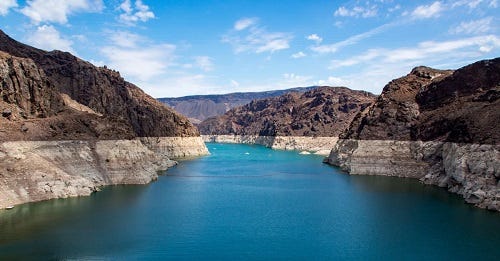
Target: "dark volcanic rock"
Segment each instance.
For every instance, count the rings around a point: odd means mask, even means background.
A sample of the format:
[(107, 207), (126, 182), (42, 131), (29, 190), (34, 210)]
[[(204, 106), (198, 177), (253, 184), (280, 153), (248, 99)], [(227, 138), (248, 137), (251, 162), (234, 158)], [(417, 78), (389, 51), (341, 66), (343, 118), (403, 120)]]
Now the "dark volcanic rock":
[(340, 136), (344, 138), (374, 140), (411, 140), (461, 142), (487, 144), (497, 144), (500, 139), (500, 135), (496, 127), (500, 121), (500, 58), (482, 61), (464, 67), (456, 71), (446, 70), (437, 70), (425, 67), (417, 67), (408, 75), (392, 81), (386, 85), (382, 93), (374, 104), (367, 110), (356, 116), (349, 129)]
[(218, 117), (207, 119), (198, 126), (202, 134), (227, 134), (273, 136), (336, 136), (349, 125), (352, 119), (359, 111), (364, 109), (372, 103), (376, 96), (365, 91), (355, 91), (342, 87), (320, 87), (304, 93), (291, 92), (278, 97), (256, 100), (244, 106), (235, 108)]
[[(58, 51), (46, 52), (17, 42), (0, 31), (0, 51), (6, 52), (0, 57), (1, 67), (1, 94), (0, 111), (7, 109), (13, 111), (7, 122), (5, 116), (2, 120), (1, 140), (18, 139), (20, 134), (13, 130), (19, 130), (21, 125), (33, 125), (38, 127), (28, 129), (27, 134), (22, 134), (23, 139), (63, 139), (96, 138), (115, 139), (150, 136), (197, 136), (198, 132), (187, 119), (148, 95), (134, 85), (124, 80), (118, 72), (102, 67), (96, 67), (68, 53)], [(76, 104), (90, 108), (85, 112), (68, 106), (63, 100), (62, 94), (68, 95)], [(29, 133), (32, 129), (37, 133)]]
[(416, 67), (410, 74), (390, 82), (385, 86), (381, 94), (373, 105), (366, 111), (356, 117), (348, 131), (340, 136), (344, 138), (364, 139), (385, 140), (389, 139), (394, 140), (411, 140), (411, 128), (415, 124), (420, 113), (418, 104), (415, 99), (416, 94), (432, 82), (443, 78), (451, 74), (453, 71), (447, 71), (437, 70), (426, 67)]

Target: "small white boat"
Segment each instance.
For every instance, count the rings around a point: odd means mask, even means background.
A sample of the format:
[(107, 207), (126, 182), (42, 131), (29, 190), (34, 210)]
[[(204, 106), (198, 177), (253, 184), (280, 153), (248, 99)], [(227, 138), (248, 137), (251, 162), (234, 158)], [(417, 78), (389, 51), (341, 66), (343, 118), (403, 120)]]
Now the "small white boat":
[(14, 208), (14, 206), (8, 206), (4, 209), (9, 210), (10, 210)]

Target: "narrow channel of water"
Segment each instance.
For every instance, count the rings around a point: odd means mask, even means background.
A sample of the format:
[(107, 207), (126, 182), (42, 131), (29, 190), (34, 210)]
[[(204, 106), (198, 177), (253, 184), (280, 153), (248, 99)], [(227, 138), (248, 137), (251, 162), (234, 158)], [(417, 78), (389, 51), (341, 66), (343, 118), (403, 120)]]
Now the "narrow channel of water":
[(208, 144), (211, 156), (183, 162), (160, 177), (158, 181), (147, 185), (109, 187), (88, 197), (54, 200), (17, 206), (13, 209), (0, 211), (0, 260), (19, 259), (81, 259), (146, 260), (151, 259), (202, 260), (260, 260), (279, 259), (284, 260), (303, 259), (364, 260), (370, 259), (393, 260), (489, 260), (500, 259), (500, 214), (474, 208), (466, 204), (458, 197), (436, 187), (422, 185), (414, 180), (383, 177), (351, 176), (341, 173), (338, 169), (321, 163), (321, 157), (310, 155), (300, 155), (296, 152), (275, 151), (259, 146), (219, 144)]

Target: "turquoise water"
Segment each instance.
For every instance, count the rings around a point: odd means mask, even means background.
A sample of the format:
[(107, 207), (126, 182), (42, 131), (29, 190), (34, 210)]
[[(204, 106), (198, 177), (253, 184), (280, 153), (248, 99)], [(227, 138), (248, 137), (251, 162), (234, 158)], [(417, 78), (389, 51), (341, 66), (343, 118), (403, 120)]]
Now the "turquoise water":
[(110, 187), (89, 197), (55, 200), (18, 206), (10, 211), (0, 211), (0, 260), (20, 259), (135, 260), (268, 260), (273, 259), (290, 260), (500, 260), (500, 214), (474, 208), (466, 204), (457, 196), (435, 187), (422, 185), (413, 180), (383, 177), (349, 176), (330, 166), (321, 164), (321, 157), (273, 150), (258, 146), (207, 144), (213, 155), (185, 162), (170, 170), (156, 182), (147, 185)]

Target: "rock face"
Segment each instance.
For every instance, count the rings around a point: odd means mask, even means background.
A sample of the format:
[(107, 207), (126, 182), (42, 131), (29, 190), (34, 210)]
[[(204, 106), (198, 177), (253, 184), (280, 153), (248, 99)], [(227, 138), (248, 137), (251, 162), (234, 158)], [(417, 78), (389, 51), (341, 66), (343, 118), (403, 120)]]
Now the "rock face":
[(251, 92), (233, 93), (218, 95), (197, 95), (174, 98), (159, 98), (158, 100), (170, 106), (178, 112), (188, 117), (193, 124), (198, 124), (208, 118), (216, 116), (222, 115), (231, 109), (235, 107), (241, 106), (249, 103), (253, 100), (279, 96), (291, 92), (305, 92), (316, 88), (316, 86), (310, 87), (300, 87), (283, 90), (268, 91), (260, 92)]
[(160, 138), (140, 138), (129, 140), (29, 141), (13, 141), (0, 143), (0, 205), (0, 209), (17, 204), (54, 198), (63, 198), (75, 196), (88, 195), (105, 185), (126, 184), (146, 184), (158, 177), (158, 171), (167, 169), (177, 163), (169, 158), (196, 156), (206, 154), (207, 150), (202, 141), (199, 137), (164, 137)]
[(176, 163), (169, 158), (204, 155), (208, 152), (196, 128), (185, 118), (146, 94), (136, 86), (125, 81), (117, 72), (104, 68), (98, 68), (67, 53), (57, 51), (47, 52), (16, 42), (0, 31), (0, 208), (22, 203), (60, 197), (87, 195), (104, 185), (121, 184), (145, 184), (157, 178), (157, 171), (164, 170)]
[(464, 67), (455, 71), (447, 71), (437, 70), (425, 67), (417, 67), (407, 76), (394, 80), (385, 86), (384, 90), (375, 103), (365, 113), (358, 115), (351, 125), (348, 131), (342, 134), (342, 138), (353, 139), (388, 140), (413, 140), (436, 141), (496, 144), (500, 141), (500, 132), (495, 128), (500, 118), (500, 57), (492, 60), (481, 61)]
[(341, 134), (341, 138), (331, 152), (326, 162), (340, 167), (351, 174), (374, 175), (383, 175), (416, 178), (425, 183), (437, 185), (463, 196), (466, 201), (480, 207), (500, 211), (500, 135), (496, 127), (500, 121), (500, 58), (475, 63), (454, 71), (442, 71), (418, 66), (408, 75), (389, 83), (375, 103), (366, 110), (358, 114), (347, 131)]
[[(197, 130), (188, 120), (145, 93), (136, 86), (125, 81), (118, 72), (102, 67), (96, 67), (68, 53), (58, 51), (46, 52), (17, 42), (0, 31), (0, 51), (5, 52), (1, 55), (0, 68), (2, 86), (0, 111), (12, 110), (10, 115), (2, 114), (2, 126), (10, 125), (8, 129), (4, 130), (0, 140), (16, 140), (20, 137), (27, 139), (80, 139), (84, 138), (117, 139), (139, 137), (198, 136)], [(83, 112), (65, 104), (62, 95), (66, 95), (75, 102), (91, 109), (94, 113)], [(36, 126), (41, 125), (37, 133), (18, 134), (23, 123)], [(26, 126), (25, 130), (34, 129)], [(43, 123), (39, 120), (43, 118)]]
[(302, 93), (289, 93), (278, 97), (256, 100), (246, 105), (232, 109), (222, 116), (205, 120), (198, 127), (201, 133), (205, 135), (249, 135), (272, 136), (306, 136), (335, 137), (339, 135), (341, 131), (348, 127), (355, 115), (366, 108), (375, 100), (375, 96), (367, 92), (361, 91), (355, 91), (342, 87), (319, 87), (313, 90)]

